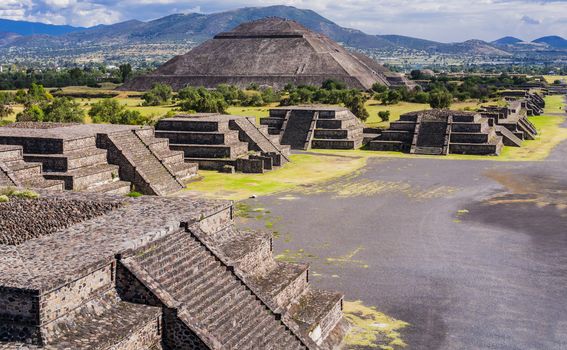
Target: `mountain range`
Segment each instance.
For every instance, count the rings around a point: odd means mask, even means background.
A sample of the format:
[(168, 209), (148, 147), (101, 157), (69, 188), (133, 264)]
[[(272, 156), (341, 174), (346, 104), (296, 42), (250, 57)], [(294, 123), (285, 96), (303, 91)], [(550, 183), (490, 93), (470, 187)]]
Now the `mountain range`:
[(359, 30), (342, 27), (311, 10), (304, 10), (289, 6), (270, 6), (242, 8), (230, 11), (208, 14), (193, 13), (189, 14), (175, 14), (147, 22), (132, 20), (110, 25), (103, 25), (87, 28), (51, 25), (21, 21), (0, 20), (0, 50), (8, 48), (19, 48), (34, 52), (39, 56), (44, 51), (52, 52), (77, 49), (84, 53), (99, 50), (103, 47), (112, 46), (150, 44), (184, 44), (189, 47), (208, 39), (220, 32), (227, 31), (241, 23), (271, 16), (283, 17), (297, 21), (310, 29), (324, 34), (347, 47), (364, 50), (393, 51), (401, 49), (418, 51), (433, 54), (505, 57), (513, 56), (516, 52), (556, 50), (567, 50), (567, 40), (557, 36), (544, 37), (528, 43), (514, 37), (505, 37), (489, 43), (481, 40), (470, 40), (459, 43), (445, 43), (398, 35), (369, 35)]

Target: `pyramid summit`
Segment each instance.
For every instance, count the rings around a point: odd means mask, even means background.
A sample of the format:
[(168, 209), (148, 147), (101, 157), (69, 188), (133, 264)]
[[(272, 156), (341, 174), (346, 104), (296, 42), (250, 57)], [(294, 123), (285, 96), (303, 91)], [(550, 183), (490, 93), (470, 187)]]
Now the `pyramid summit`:
[(183, 55), (175, 57), (150, 74), (130, 80), (120, 89), (127, 90), (148, 90), (155, 82), (167, 83), (177, 90), (188, 85), (212, 88), (222, 83), (245, 87), (252, 83), (282, 88), (287, 84), (304, 85), (319, 85), (326, 80), (331, 79), (342, 81), (352, 88), (367, 89), (377, 82), (387, 86), (393, 85), (408, 84), (403, 77), (390, 71), (367, 56), (357, 53), (350, 52), (323, 34), (314, 32), (294, 21), (273, 17), (241, 24), (231, 31), (219, 34)]

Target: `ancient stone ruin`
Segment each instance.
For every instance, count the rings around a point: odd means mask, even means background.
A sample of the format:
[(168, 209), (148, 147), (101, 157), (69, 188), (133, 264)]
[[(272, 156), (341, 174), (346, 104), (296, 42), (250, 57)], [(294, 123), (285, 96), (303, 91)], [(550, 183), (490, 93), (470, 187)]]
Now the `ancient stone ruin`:
[(340, 342), (349, 326), (342, 314), (343, 295), (314, 288), (308, 284), (308, 265), (277, 262), (272, 257), (272, 237), (264, 233), (238, 231), (232, 223), (233, 207), (231, 202), (157, 197), (127, 198), (119, 196), (46, 191), (37, 199), (10, 198), (9, 202), (0, 203), (0, 345), (4, 349), (104, 349), (127, 350), (190, 349), (334, 349)]
[(408, 113), (401, 116), (399, 120), (391, 123), (389, 129), (382, 131), (378, 137), (369, 141), (367, 148), (371, 150), (408, 152), (414, 154), (446, 155), (450, 153), (484, 155), (498, 155), (503, 147), (503, 136), (498, 136), (496, 128), (489, 123), (489, 119), (483, 117), (480, 113), (445, 110), (432, 110)]
[(128, 193), (132, 188), (144, 194), (157, 195), (171, 194), (184, 188), (186, 183), (196, 176), (197, 164), (185, 163), (183, 153), (169, 150), (168, 140), (155, 138), (153, 128), (146, 127), (119, 125), (32, 123), (16, 123), (0, 128), (0, 150), (0, 184), (38, 188), (64, 189), (78, 191), (121, 194)]
[(282, 107), (271, 109), (269, 117), (261, 119), (261, 124), (268, 126), (269, 134), (280, 136), (280, 144), (289, 145), (292, 149), (305, 150), (313, 148), (326, 149), (356, 149), (362, 145), (363, 135), (363, 124), (348, 109), (339, 107), (313, 106), (302, 106)]
[(494, 124), (498, 135), (503, 136), (504, 145), (520, 147), (523, 140), (533, 140), (537, 134), (537, 130), (527, 117), (528, 113), (524, 103), (520, 100), (512, 100), (506, 107), (494, 106), (481, 107), (479, 111), (483, 117), (488, 118), (492, 126)]
[(289, 146), (282, 146), (277, 137), (269, 135), (267, 126), (256, 126), (255, 118), (229, 115), (213, 114), (203, 114), (181, 115), (160, 120), (157, 124), (155, 133), (156, 137), (168, 139), (171, 150), (182, 152), (186, 162), (198, 163), (200, 169), (217, 170), (230, 172), (237, 171), (248, 173), (262, 173), (284, 165), (289, 161), (290, 150)]
[(520, 107), (525, 110), (528, 116), (535, 116), (543, 114), (545, 106), (545, 99), (538, 94), (532, 91), (526, 90), (508, 90), (500, 93), (504, 100), (509, 102), (514, 101), (518, 101), (521, 105)]
[(281, 89), (287, 84), (320, 86), (324, 81), (331, 79), (342, 81), (352, 88), (369, 89), (377, 82), (387, 86), (414, 86), (403, 76), (389, 71), (372, 59), (362, 54), (348, 51), (325, 35), (314, 32), (294, 21), (278, 18), (265, 18), (239, 25), (232, 31), (219, 34), (183, 55), (175, 57), (150, 74), (127, 81), (120, 89), (144, 91), (150, 89), (154, 83), (167, 83), (177, 90), (189, 85), (213, 88), (220, 84), (230, 84), (245, 88), (252, 83)]

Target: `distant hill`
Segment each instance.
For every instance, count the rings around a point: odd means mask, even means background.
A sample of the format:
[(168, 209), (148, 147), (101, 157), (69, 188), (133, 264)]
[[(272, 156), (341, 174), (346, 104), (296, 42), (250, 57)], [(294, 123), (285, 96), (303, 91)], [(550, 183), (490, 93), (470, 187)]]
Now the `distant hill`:
[(512, 45), (517, 44), (522, 42), (524, 41), (515, 37), (510, 36), (506, 36), (491, 42), (491, 44), (498, 45)]
[(9, 32), (0, 32), (0, 47), (11, 43), (20, 38), (21, 36), (20, 34)]
[[(242, 23), (267, 17), (280, 17), (294, 20), (314, 31), (322, 33), (345, 46), (362, 50), (393, 51), (399, 49), (415, 50), (432, 54), (443, 54), (464, 56), (487, 56), (508, 57), (516, 51), (525, 50), (526, 45), (521, 45), (521, 39), (506, 37), (491, 43), (479, 40), (471, 40), (460, 43), (445, 43), (398, 35), (369, 35), (359, 30), (342, 27), (311, 10), (304, 10), (289, 6), (270, 6), (266, 7), (251, 7), (210, 14), (175, 14), (147, 22), (133, 20), (110, 25), (101, 25), (89, 28), (78, 28), (66, 26), (52, 26), (26, 22), (11, 21), (34, 29), (23, 35), (11, 27), (9, 31), (23, 36), (12, 38), (0, 45), (6, 47), (23, 48), (27, 54), (38, 57), (63, 51), (68, 55), (78, 52), (86, 58), (91, 54), (104, 57), (123, 57), (123, 52), (129, 52), (127, 46), (135, 47), (135, 52), (151, 47), (145, 44), (155, 44), (166, 48), (161, 58), (168, 58), (182, 50), (187, 50), (199, 43), (209, 39), (218, 33), (230, 30)], [(561, 41), (550, 36), (547, 44), (528, 44), (528, 50), (545, 50), (549, 47), (557, 48)], [(159, 50), (142, 53), (147, 56)], [(502, 45), (510, 41), (516, 44)]]
[(532, 42), (541, 44), (545, 44), (549, 46), (550, 47), (557, 49), (567, 49), (567, 40), (559, 36), (546, 36), (533, 40)]
[(22, 21), (18, 21), (5, 19), (0, 19), (0, 32), (7, 32), (16, 33), (24, 36), (40, 34), (45, 34), (55, 36), (61, 35), (75, 31), (81, 30), (86, 28), (79, 27), (75, 27), (66, 25), (54, 25), (35, 22)]

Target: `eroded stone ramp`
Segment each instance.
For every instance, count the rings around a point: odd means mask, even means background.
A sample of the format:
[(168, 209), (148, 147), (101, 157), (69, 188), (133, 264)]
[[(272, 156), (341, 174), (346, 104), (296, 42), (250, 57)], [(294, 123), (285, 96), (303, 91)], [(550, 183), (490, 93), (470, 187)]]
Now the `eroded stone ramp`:
[(209, 348), (258, 349), (262, 348), (281, 349), (302, 349), (306, 348), (302, 343), (270, 309), (265, 303), (254, 294), (230, 268), (214, 256), (212, 252), (190, 233), (181, 230), (155, 243), (133, 256), (122, 260), (123, 264), (151, 291), (167, 302), (169, 307), (176, 307), (178, 316), (183, 323), (203, 340)]

